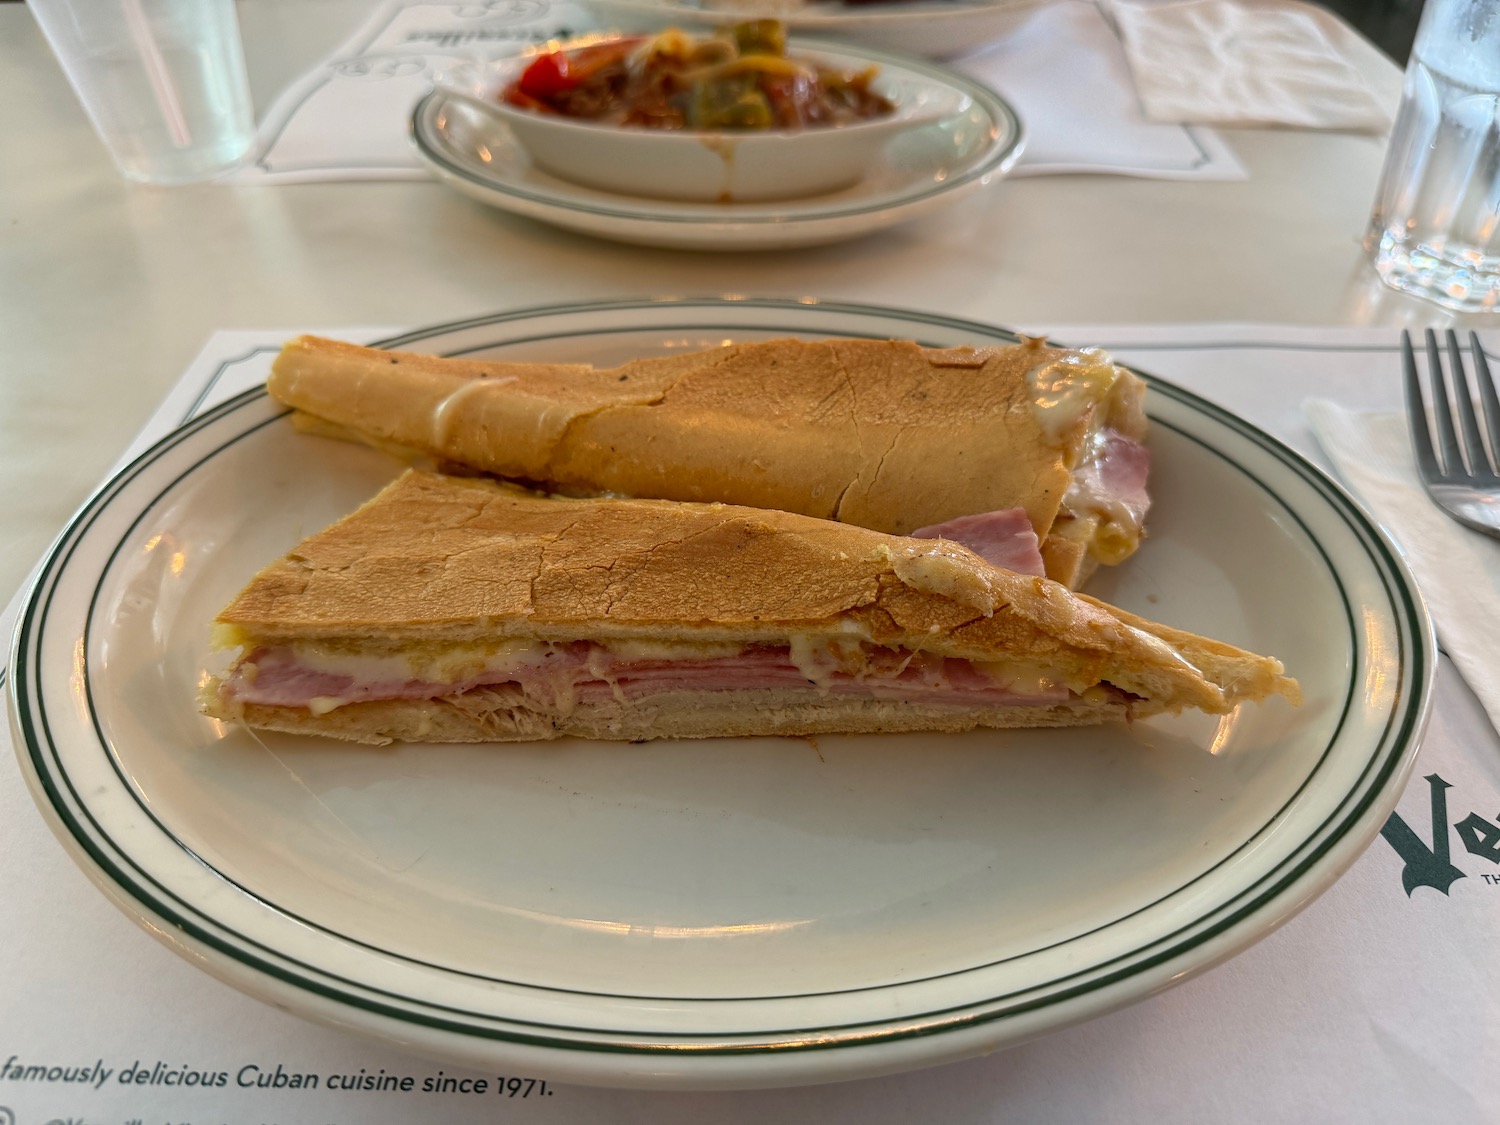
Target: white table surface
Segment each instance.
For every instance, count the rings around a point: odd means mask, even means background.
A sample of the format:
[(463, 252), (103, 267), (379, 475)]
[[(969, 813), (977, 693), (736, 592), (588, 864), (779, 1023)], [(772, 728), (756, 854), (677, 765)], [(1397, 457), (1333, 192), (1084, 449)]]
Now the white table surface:
[[(23, 5), (0, 5), (0, 481), (0, 602), (9, 597), (51, 538), (111, 465), (214, 329), (376, 324), (415, 325), (537, 304), (655, 294), (807, 295), (932, 310), (1038, 332), (1063, 324), (1244, 323), (1389, 327), (1454, 324), (1456, 318), (1378, 286), (1359, 248), (1381, 157), (1381, 137), (1282, 130), (1224, 130), (1224, 135), (1250, 173), (1246, 182), (1197, 184), (1107, 177), (1041, 177), (1005, 182), (947, 211), (862, 241), (790, 253), (708, 254), (640, 249), (567, 234), (483, 207), (434, 183), (400, 182), (154, 189), (118, 179)], [(354, 0), (245, 0), (241, 7), (254, 93), (259, 107), (346, 35), (368, 8)], [(839, 1120), (888, 1115), (904, 1087), (884, 1081), (850, 1088)], [(1358, 61), (1370, 80), (1394, 103), (1400, 71), (1371, 47)], [(1028, 1087), (1026, 1059), (1003, 1071), (1020, 1105), (1045, 1105), (1045, 1092)], [(949, 1106), (964, 1120), (1008, 1120), (1000, 1092), (983, 1104)], [(618, 1119), (653, 1120), (664, 1102), (617, 1102)], [(944, 1119), (929, 1082), (906, 1119)], [(172, 999), (133, 979), (131, 1000), (169, 1012)], [(1199, 988), (1232, 992), (1233, 968), (1211, 975)], [(611, 1102), (594, 1096), (584, 1102), (592, 1119), (604, 1119)], [(168, 956), (142, 938), (141, 967)], [(716, 1104), (706, 1096), (693, 1102), (709, 1120)], [(37, 823), (36, 848), (53, 846)], [(1311, 1112), (1307, 1120), (1343, 1119), (1340, 1114)], [(825, 1091), (807, 1105), (832, 1105)]]

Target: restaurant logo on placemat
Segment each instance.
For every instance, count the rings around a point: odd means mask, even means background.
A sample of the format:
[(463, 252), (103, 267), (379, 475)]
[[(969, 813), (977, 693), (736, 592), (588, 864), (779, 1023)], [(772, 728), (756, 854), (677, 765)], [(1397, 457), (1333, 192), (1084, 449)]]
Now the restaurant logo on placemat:
[[(1447, 792), (1453, 786), (1435, 773), (1426, 776), (1430, 794), (1431, 823), (1430, 842), (1423, 840), (1398, 813), (1393, 812), (1381, 830), (1381, 835), (1404, 861), (1402, 876), (1403, 885), (1409, 897), (1418, 887), (1430, 887), (1447, 895), (1453, 882), (1466, 877), (1466, 873), (1451, 862), (1450, 827)], [(1466, 850), (1472, 855), (1500, 868), (1500, 825), (1471, 812), (1451, 825)], [(1500, 872), (1481, 874), (1485, 883), (1500, 884)]]

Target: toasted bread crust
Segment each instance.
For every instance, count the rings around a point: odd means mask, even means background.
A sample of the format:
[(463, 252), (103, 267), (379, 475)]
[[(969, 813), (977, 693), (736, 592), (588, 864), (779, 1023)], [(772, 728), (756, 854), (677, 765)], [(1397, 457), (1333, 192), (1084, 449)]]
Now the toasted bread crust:
[(476, 689), (461, 696), (435, 699), (352, 703), (320, 716), (300, 707), (228, 706), (210, 692), (204, 710), (212, 717), (258, 729), (314, 735), (380, 746), (394, 741), (461, 743), (536, 741), (568, 737), (621, 741), (673, 738), (796, 736), (842, 733), (961, 732), (979, 728), (1008, 729), (1093, 725), (1149, 715), (1161, 708), (1131, 706), (1119, 700), (1088, 702), (1080, 700), (1040, 707), (1002, 706), (959, 708), (866, 699), (825, 699), (813, 691), (669, 692), (637, 701), (580, 705), (565, 714), (536, 707), (518, 691), (501, 688)]
[[(607, 370), (582, 365), (479, 362), (375, 350), (304, 336), (287, 344), (275, 364), (267, 388), (279, 401), (383, 445), (405, 447), (435, 460), (571, 492), (728, 503), (794, 512), (897, 534), (965, 515), (1018, 507), (1025, 509), (1058, 579), (1067, 582), (1092, 565), (1073, 547), (1045, 548), (1090, 421), (1090, 409), (1053, 433), (1038, 420), (1028, 373), (1068, 353), (1035, 342), (990, 349), (927, 349), (910, 342), (861, 340), (778, 340), (635, 361)], [(1137, 438), (1145, 434), (1139, 392), (1110, 397), (1118, 426)]]

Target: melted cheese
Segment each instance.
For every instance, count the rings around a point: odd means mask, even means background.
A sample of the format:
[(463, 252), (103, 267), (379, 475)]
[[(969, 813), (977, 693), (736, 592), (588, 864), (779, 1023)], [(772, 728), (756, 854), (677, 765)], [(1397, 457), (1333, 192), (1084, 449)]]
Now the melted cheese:
[[(919, 591), (948, 598), (988, 616), (993, 613), (996, 605), (996, 593), (993, 585), (982, 569), (975, 567), (971, 552), (957, 550), (943, 539), (914, 541), (894, 551), (886, 544), (877, 545), (873, 554), (874, 560), (888, 563), (896, 577), (907, 586)], [(932, 546), (918, 546), (929, 542)]]
[(667, 661), (689, 659), (697, 660), (734, 657), (744, 649), (741, 644), (733, 642), (711, 643), (680, 642), (646, 639), (610, 639), (598, 643), (602, 648), (618, 659), (628, 661)]
[(461, 645), (418, 645), (386, 652), (372, 652), (354, 645), (300, 642), (288, 646), (299, 665), (311, 672), (348, 677), (358, 682), (397, 682), (411, 679), (440, 683), (457, 683), (486, 671), (507, 671), (544, 660), (548, 646), (542, 642), (518, 639), (498, 639), (488, 643)]
[(1089, 437), (1098, 430), (1100, 422), (1098, 406), (1108, 399), (1120, 373), (1109, 354), (1100, 349), (1092, 348), (1068, 353), (1030, 370), (1027, 377), (1032, 393), (1032, 410), (1044, 434), (1054, 445), (1067, 446), (1072, 444), (1072, 436), (1080, 425), (1090, 425)]
[(437, 403), (432, 415), (431, 440), (435, 449), (446, 449), (454, 436), (454, 430), (457, 423), (455, 416), (459, 408), (468, 398), (487, 394), (490, 388), (517, 382), (515, 375), (493, 379), (476, 378), (461, 384)]
[(986, 674), (1000, 686), (1021, 695), (1041, 694), (1060, 683), (1062, 679), (1055, 670), (1033, 662), (1014, 660), (974, 661), (973, 666)]
[(1107, 440), (1104, 428), (1112, 415), (1130, 413), (1125, 403), (1140, 391), (1127, 389), (1120, 369), (1103, 349), (1092, 348), (1068, 353), (1028, 372), (1028, 383), (1033, 393), (1032, 410), (1046, 438), (1063, 448), (1065, 461), (1071, 457), (1074, 476), (1063, 498), (1063, 510), (1078, 519), (1089, 520), (1088, 547), (1094, 558), (1106, 564), (1117, 564), (1136, 550), (1141, 539), (1141, 514), (1100, 489), (1087, 469), (1103, 456)]

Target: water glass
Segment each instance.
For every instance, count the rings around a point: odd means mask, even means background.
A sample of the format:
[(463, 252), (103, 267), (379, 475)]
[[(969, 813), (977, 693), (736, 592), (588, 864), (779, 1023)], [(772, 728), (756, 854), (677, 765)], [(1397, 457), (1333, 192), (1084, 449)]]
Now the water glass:
[(209, 179), (235, 167), (248, 153), (255, 135), (251, 102), (233, 0), (29, 0), (29, 5), (100, 138), (124, 177), (142, 182), (172, 184)]
[(1381, 279), (1391, 286), (1460, 312), (1500, 309), (1500, 0), (1427, 0), (1406, 72), (1402, 101), (1389, 143), (1365, 245)]

